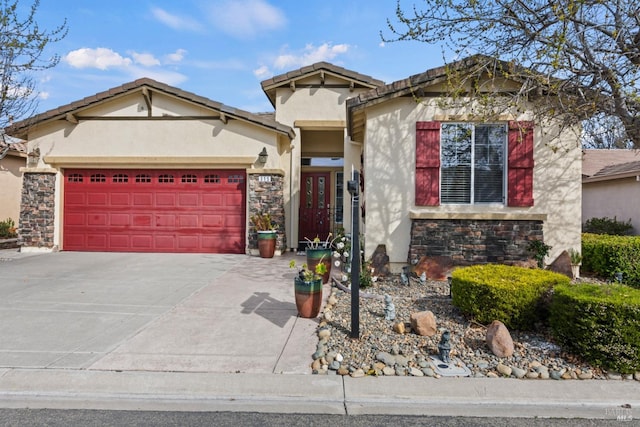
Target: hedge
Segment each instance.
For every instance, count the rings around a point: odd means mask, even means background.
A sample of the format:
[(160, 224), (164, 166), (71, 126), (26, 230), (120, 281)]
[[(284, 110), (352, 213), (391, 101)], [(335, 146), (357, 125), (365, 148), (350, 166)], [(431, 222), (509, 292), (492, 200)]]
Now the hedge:
[(560, 285), (555, 288), (550, 310), (550, 323), (554, 337), (564, 349), (584, 357), (589, 362), (596, 366), (622, 373), (631, 373), (640, 371), (640, 290), (619, 284), (603, 285), (582, 283), (573, 285), (569, 284)]
[(613, 279), (616, 273), (621, 272), (623, 275), (623, 283), (640, 289), (640, 236), (624, 236), (602, 235), (586, 233), (582, 235), (582, 253), (583, 257), (582, 270), (586, 273), (591, 273), (606, 279)]
[(501, 320), (507, 327), (523, 330), (534, 330), (536, 323), (546, 322), (547, 314), (543, 303), (545, 295), (555, 286), (559, 284), (567, 284), (571, 281), (567, 276), (544, 270), (494, 264), (487, 264), (456, 269), (452, 274), (452, 303), (465, 313), (471, 315), (479, 322), (487, 324), (495, 320)]

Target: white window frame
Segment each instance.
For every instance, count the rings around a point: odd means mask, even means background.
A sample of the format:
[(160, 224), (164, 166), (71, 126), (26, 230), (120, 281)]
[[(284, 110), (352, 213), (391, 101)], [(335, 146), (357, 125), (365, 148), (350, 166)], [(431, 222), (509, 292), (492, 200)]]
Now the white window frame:
[[(507, 171), (508, 163), (508, 128), (506, 123), (489, 123), (467, 122), (441, 122), (440, 141), (440, 183), (439, 187), (441, 204), (452, 205), (460, 205), (464, 206), (475, 205), (491, 206), (502, 207), (506, 205), (507, 189), (507, 179), (508, 175)], [(471, 126), (471, 172), (469, 194), (469, 203), (459, 202), (450, 202), (444, 201), (443, 194), (443, 170), (444, 164), (442, 155), (444, 146), (442, 137), (446, 125), (460, 125)], [(475, 141), (476, 126), (483, 125), (500, 126), (504, 127), (504, 138), (502, 150), (503, 163), (502, 176), (502, 201), (478, 202), (474, 201), (475, 195), (475, 157), (476, 152), (475, 147), (476, 139)]]

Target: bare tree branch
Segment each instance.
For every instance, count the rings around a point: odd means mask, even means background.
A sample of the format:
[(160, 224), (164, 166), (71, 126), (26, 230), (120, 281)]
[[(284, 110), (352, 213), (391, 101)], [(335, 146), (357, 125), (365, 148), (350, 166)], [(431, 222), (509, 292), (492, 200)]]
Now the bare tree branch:
[(37, 107), (36, 84), (33, 76), (34, 72), (51, 68), (57, 65), (60, 59), (58, 55), (45, 58), (44, 53), (47, 46), (64, 38), (67, 33), (66, 21), (51, 31), (41, 30), (36, 21), (36, 14), (40, 1), (34, 0), (24, 17), (20, 15), (21, 9), (18, 0), (0, 0), (0, 127), (4, 128), (14, 119), (26, 118), (34, 113)]
[[(389, 42), (415, 40), (439, 46), (448, 55), (458, 56), (479, 53), (523, 66), (491, 74), (495, 79), (508, 77), (522, 82), (523, 88), (512, 101), (523, 100), (525, 95), (546, 95), (537, 113), (560, 115), (569, 127), (588, 119), (612, 117), (617, 120), (605, 120), (602, 125), (623, 127), (623, 136), (640, 149), (640, 4), (635, 0), (430, 0), (424, 0), (420, 8), (415, 6), (405, 11), (402, 0), (398, 0), (395, 19), (387, 21), (389, 31), (380, 34), (383, 40)], [(476, 73), (488, 71), (479, 68), (471, 71)], [(459, 78), (450, 80), (468, 84)], [(450, 88), (453, 93), (460, 89)]]

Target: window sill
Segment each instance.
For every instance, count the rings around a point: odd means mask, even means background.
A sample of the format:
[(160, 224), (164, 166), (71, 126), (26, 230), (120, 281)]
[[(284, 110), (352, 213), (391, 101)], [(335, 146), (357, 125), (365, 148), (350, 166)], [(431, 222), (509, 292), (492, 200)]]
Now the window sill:
[(522, 212), (487, 212), (481, 213), (459, 212), (437, 212), (412, 209), (409, 213), (410, 219), (447, 219), (451, 220), (460, 219), (487, 220), (532, 220), (547, 221), (547, 214), (543, 214)]

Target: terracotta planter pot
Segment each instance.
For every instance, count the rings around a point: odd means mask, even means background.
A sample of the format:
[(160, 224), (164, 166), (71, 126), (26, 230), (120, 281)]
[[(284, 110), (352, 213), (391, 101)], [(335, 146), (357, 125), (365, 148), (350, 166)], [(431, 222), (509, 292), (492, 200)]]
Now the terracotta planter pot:
[(314, 318), (318, 316), (322, 304), (323, 288), (321, 279), (314, 280), (309, 282), (303, 280), (297, 275), (294, 280), (296, 306), (300, 317), (307, 318)]
[(260, 257), (265, 258), (271, 258), (275, 255), (276, 239), (276, 231), (258, 231), (258, 246)]
[(327, 271), (323, 275), (322, 283), (328, 283), (332, 264), (331, 255), (332, 257), (332, 249), (311, 249), (307, 248), (306, 253), (307, 265), (309, 270), (314, 271), (317, 264), (321, 262), (326, 266)]

